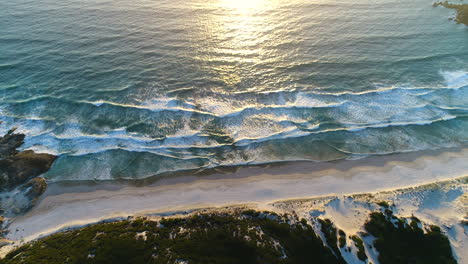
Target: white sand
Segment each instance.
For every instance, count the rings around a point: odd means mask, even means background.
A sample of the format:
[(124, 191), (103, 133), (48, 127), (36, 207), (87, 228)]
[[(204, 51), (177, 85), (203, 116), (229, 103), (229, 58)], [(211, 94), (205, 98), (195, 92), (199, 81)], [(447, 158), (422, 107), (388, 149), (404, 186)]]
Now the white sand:
[[(460, 222), (468, 220), (468, 176), (454, 180), (444, 181), (416, 187), (369, 194), (362, 194), (351, 196), (332, 196), (310, 199), (293, 200), (273, 203), (272, 205), (275, 211), (286, 212), (294, 211), (301, 218), (307, 219), (313, 224), (313, 218), (331, 219), (337, 228), (342, 230), (348, 235), (359, 235), (364, 229), (364, 225), (372, 211), (378, 211), (382, 208), (375, 203), (379, 201), (386, 201), (391, 205), (395, 205), (390, 209), (399, 217), (408, 218), (414, 216), (420, 219), (425, 226), (434, 224), (440, 227), (449, 238), (455, 258), (461, 263), (468, 263), (468, 228)], [(378, 264), (378, 254), (372, 245), (374, 238), (370, 236), (365, 237), (361, 236), (370, 262)], [(352, 248), (352, 252), (347, 252), (341, 247), (341, 252), (347, 263), (362, 263), (356, 256), (357, 249), (349, 238), (346, 245)]]
[[(204, 176), (181, 177), (162, 180), (150, 186), (138, 187), (121, 184), (104, 183), (91, 186), (62, 186), (54, 183), (35, 207), (25, 215), (14, 219), (9, 228), (7, 239), (28, 241), (64, 228), (83, 225), (106, 219), (141, 214), (158, 213), (196, 208), (223, 206), (235, 204), (255, 204), (261, 207), (270, 207), (273, 201), (338, 194), (346, 194), (372, 192), (417, 185), (460, 177), (468, 174), (468, 149), (451, 149), (444, 152), (424, 152), (375, 157), (360, 160), (325, 163), (317, 163), (303, 162), (265, 168), (245, 168), (231, 174), (216, 174)], [(342, 228), (352, 232), (358, 231), (357, 225), (353, 227), (353, 223), (345, 224), (348, 219), (340, 220), (340, 215), (349, 216), (344, 210), (354, 210), (342, 201), (342, 205), (337, 204), (334, 210), (327, 211)], [(358, 222), (363, 219), (355, 218)]]

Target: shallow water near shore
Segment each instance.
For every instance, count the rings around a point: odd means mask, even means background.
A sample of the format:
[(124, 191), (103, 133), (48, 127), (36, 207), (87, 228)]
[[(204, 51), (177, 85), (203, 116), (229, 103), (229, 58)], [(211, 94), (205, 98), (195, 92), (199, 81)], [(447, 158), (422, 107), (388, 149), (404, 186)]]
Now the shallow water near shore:
[(91, 180), (139, 179), (181, 171), (288, 161), (309, 160), (320, 162), (447, 147), (460, 147), (468, 140), (468, 47), (466, 26), (446, 21), (451, 11), (439, 7), (434, 9), (428, 1), (382, 1), (327, 2), (259, 0), (247, 1), (220, 0), (134, 1), (81, 0), (67, 1), (47, 0), (43, 1), (13, 1), (0, 3), (0, 44), (0, 121), (0, 132), (15, 126), (28, 137), (23, 148), (60, 155), (51, 170), (44, 175), (49, 182)]
[[(259, 206), (268, 206), (273, 201), (333, 195), (347, 195), (355, 193), (374, 192), (413, 186), (462, 177), (468, 175), (467, 169), (468, 149), (450, 149), (439, 153), (431, 151), (367, 158), (371, 160), (340, 161), (336, 164), (316, 168), (310, 163), (294, 163), (284, 166), (269, 168), (241, 168), (236, 174), (227, 175), (214, 174), (202, 177), (191, 176), (168, 178), (147, 186), (134, 186), (110, 181), (91, 185), (87, 184), (73, 185), (58, 183), (51, 184), (34, 208), (24, 215), (15, 217), (8, 228), (7, 238), (16, 241), (23, 239), (27, 241), (65, 228), (83, 225), (108, 219), (125, 218), (130, 215), (155, 214), (191, 210), (200, 208), (242, 204), (255, 204)], [(412, 198), (407, 202), (413, 202)]]

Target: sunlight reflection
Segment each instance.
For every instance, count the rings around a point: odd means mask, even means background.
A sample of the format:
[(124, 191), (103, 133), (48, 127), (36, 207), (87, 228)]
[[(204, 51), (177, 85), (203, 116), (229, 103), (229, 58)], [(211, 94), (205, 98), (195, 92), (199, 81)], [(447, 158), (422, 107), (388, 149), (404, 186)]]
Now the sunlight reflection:
[(265, 0), (220, 0), (220, 4), (222, 7), (232, 9), (237, 11), (242, 14), (245, 14), (250, 12), (254, 12), (258, 9), (260, 8), (264, 8), (266, 4), (269, 1)]
[[(207, 3), (206, 4), (217, 10), (204, 19), (206, 37), (213, 45), (204, 47), (204, 57), (199, 59), (204, 61), (211, 71), (215, 71), (222, 82), (229, 86), (238, 85), (243, 79), (244, 72), (247, 73), (252, 65), (268, 62), (267, 54), (264, 49), (266, 45), (273, 45), (278, 39), (276, 34), (272, 34), (276, 26), (275, 11), (279, 2), (276, 0), (215, 0)], [(251, 75), (252, 71), (247, 74)]]

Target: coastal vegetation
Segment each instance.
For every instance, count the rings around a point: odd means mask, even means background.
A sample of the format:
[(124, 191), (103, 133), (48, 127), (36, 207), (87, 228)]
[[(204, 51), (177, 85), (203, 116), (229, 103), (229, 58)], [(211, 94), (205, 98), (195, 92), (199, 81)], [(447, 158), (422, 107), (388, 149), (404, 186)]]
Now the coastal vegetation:
[[(468, 114), (468, 18), (468, 0), (404, 1), (279, 1), (257, 0), (185, 1), (2, 1), (0, 15), (0, 121), (0, 186), (0, 264), (108, 263), (235, 264), (360, 264), (468, 264), (468, 194)], [(210, 206), (229, 206), (215, 209), (193, 209)]]
[(362, 261), (366, 261), (368, 258), (365, 252), (364, 242), (363, 241), (359, 236), (355, 235), (354, 234), (351, 238), (354, 242), (358, 250), (357, 254), (358, 258)]
[(464, 24), (468, 26), (468, 4), (456, 4), (450, 3), (447, 1), (443, 1), (445, 2), (438, 2), (433, 4), (434, 7), (441, 6), (447, 8), (456, 10), (457, 13), (455, 18), (455, 22)]
[[(347, 234), (329, 218), (312, 217), (308, 219), (300, 218), (293, 212), (281, 215), (273, 212), (233, 209), (226, 211), (198, 212), (190, 215), (166, 218), (130, 218), (124, 221), (104, 222), (81, 228), (58, 233), (30, 242), (12, 250), (0, 263), (173, 263), (303, 263), (330, 263), (342, 264), (346, 263), (344, 256), (352, 252), (356, 261), (372, 262), (366, 252), (373, 247), (378, 253), (378, 260), (380, 264), (407, 263), (436, 263), (451, 264), (456, 262), (448, 239), (438, 226), (425, 224), (414, 216), (406, 218), (394, 216), (394, 205), (384, 200), (375, 202), (380, 207), (380, 211), (372, 211), (361, 231), (356, 234), (350, 233), (347, 240)], [(47, 187), (45, 180), (38, 176), (49, 169), (56, 157), (52, 155), (17, 150), (24, 142), (24, 135), (17, 133), (13, 129), (0, 139), (0, 188), (6, 195), (0, 196), (1, 222), (8, 216), (18, 214), (30, 208)], [(29, 201), (25, 204), (19, 199), (18, 194)], [(371, 235), (371, 240), (362, 239)]]
[(339, 236), (338, 240), (339, 244), (339, 247), (342, 248), (346, 245), (346, 235), (344, 231), (343, 230), (339, 230)]
[[(411, 217), (407, 219), (394, 216), (391, 210), (385, 208), (385, 213), (379, 212), (371, 212), (369, 221), (365, 225), (365, 230), (375, 238), (373, 244), (379, 253), (378, 259), (381, 264), (410, 263), (421, 264), (450, 264), (457, 263), (453, 256), (452, 250), (448, 239), (441, 231), (440, 227), (434, 225), (430, 225), (423, 227), (423, 223), (416, 217)], [(363, 243), (358, 241), (357, 243)]]
[[(340, 250), (338, 247), (338, 243), (337, 230), (335, 226), (333, 224), (330, 219), (326, 219), (322, 220), (323, 219), (317, 219), (319, 222), (321, 226), (321, 231), (323, 234), (328, 245), (332, 250), (335, 255), (339, 258), (341, 262), (346, 263), (342, 257), (341, 254)], [(343, 242), (340, 242), (340, 247), (342, 247), (341, 244)]]
[(243, 213), (226, 214), (222, 213), (198, 214), (184, 218), (173, 218), (154, 221), (141, 218), (118, 222), (97, 224), (80, 229), (52, 235), (34, 242), (26, 244), (8, 254), (1, 263), (160, 263), (294, 263), (344, 263), (333, 254), (322, 242), (314, 232), (311, 226), (288, 215), (281, 216), (274, 213), (247, 211)]
[[(54, 234), (23, 245), (10, 252), (0, 263), (6, 264), (21, 263), (193, 263), (233, 263), (335, 263), (339, 264), (346, 263), (340, 250), (350, 251), (341, 240), (345, 233), (337, 228), (330, 219), (311, 218), (311, 223), (304, 219), (300, 219), (294, 214), (279, 214), (272, 212), (234, 209), (230, 211), (199, 212), (187, 216), (155, 219), (147, 218), (131, 218), (121, 221), (102, 223)], [(368, 234), (361, 233), (362, 237), (370, 235), (375, 237), (373, 244), (379, 253), (379, 262), (383, 264), (392, 263), (457, 263), (453, 257), (448, 239), (437, 226), (429, 226), (424, 230), (418, 226), (422, 224), (418, 218), (411, 218), (408, 224), (405, 219), (380, 212), (372, 212), (364, 227)], [(368, 257), (365, 250), (366, 242), (357, 235), (350, 236), (357, 249), (357, 259), (367, 261)]]

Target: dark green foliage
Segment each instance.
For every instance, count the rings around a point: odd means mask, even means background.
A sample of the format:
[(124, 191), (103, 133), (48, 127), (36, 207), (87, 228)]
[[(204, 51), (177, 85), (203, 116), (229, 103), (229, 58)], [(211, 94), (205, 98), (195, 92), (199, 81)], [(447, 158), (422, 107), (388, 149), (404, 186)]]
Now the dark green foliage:
[(364, 261), (368, 258), (365, 252), (364, 244), (361, 238), (355, 235), (354, 235), (350, 238), (354, 241), (355, 245), (358, 249), (357, 255), (359, 260)]
[(342, 263), (346, 263), (342, 257), (341, 253), (337, 245), (338, 243), (337, 232), (336, 228), (333, 224), (329, 219), (321, 220), (323, 219), (318, 219), (321, 225), (321, 230), (325, 237), (327, 243), (332, 249), (335, 255), (339, 258)]
[[(376, 238), (374, 245), (379, 252), (379, 260), (381, 264), (394, 264), (403, 263), (426, 264), (448, 264), (457, 263), (453, 257), (451, 248), (448, 240), (446, 236), (442, 234), (440, 228), (436, 226), (430, 226), (425, 233), (418, 225), (419, 219), (413, 218), (409, 225), (403, 220), (392, 215), (388, 216), (380, 212), (375, 212), (370, 214), (370, 219), (365, 225), (365, 229)], [(391, 219), (396, 223), (392, 223)]]
[[(77, 263), (174, 263), (178, 260), (185, 260), (192, 264), (229, 263), (274, 263), (282, 264), (321, 263), (345, 263), (337, 246), (343, 247), (346, 243), (345, 233), (341, 230), (337, 230), (329, 220), (319, 220), (328, 245), (333, 248), (333, 252), (323, 244), (307, 221), (286, 215), (280, 216), (272, 213), (250, 210), (240, 213), (225, 213), (197, 214), (189, 217), (162, 219), (159, 223), (141, 218), (129, 221), (96, 224), (80, 229), (56, 234), (25, 245), (9, 253), (0, 263), (32, 263), (36, 264)], [(455, 263), (448, 240), (437, 226), (429, 226), (424, 234), (419, 219), (412, 217), (409, 224), (393, 215), (386, 215), (380, 212), (370, 214), (370, 219), (365, 225), (366, 231), (376, 237), (374, 245), (379, 252), (379, 261), (383, 264), (412, 263), (416, 264), (447, 263)], [(351, 237), (358, 249), (358, 258), (363, 261), (367, 259), (363, 241), (357, 236)]]
[(414, 216), (410, 217), (410, 219), (417, 222), (417, 223), (421, 223), (420, 219)]
[(156, 222), (143, 219), (97, 224), (80, 229), (56, 234), (25, 245), (9, 253), (1, 263), (45, 263), (49, 264), (62, 263), (173, 263), (180, 259), (196, 264), (221, 263), (225, 264), (250, 263), (298, 263), (341, 263), (316, 235), (311, 227), (302, 221), (297, 224), (290, 224), (290, 219), (266, 212), (260, 213), (253, 211), (249, 211), (238, 214), (199, 214), (185, 218), (174, 218), (161, 220), (160, 225)]
[(250, 209), (248, 210), (246, 210), (241, 213), (244, 215), (254, 217), (258, 217), (260, 213), (257, 211)]
[(386, 210), (384, 211), (387, 216), (389, 216), (393, 215), (393, 211), (388, 209), (384, 209)]
[[(323, 245), (322, 241), (318, 238), (310, 225), (296, 224), (292, 225), (288, 224), (287, 218), (282, 221), (275, 221), (265, 218), (258, 220), (261, 227), (265, 233), (278, 241), (283, 247), (287, 258), (283, 260), (279, 263), (342, 263), (334, 256), (330, 250)], [(272, 264), (277, 262), (268, 262)]]
[(339, 243), (339, 247), (342, 248), (346, 245), (346, 235), (344, 231), (343, 230), (339, 230), (339, 237), (338, 241)]

